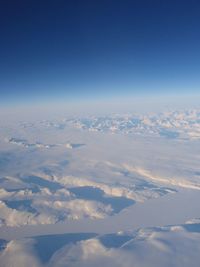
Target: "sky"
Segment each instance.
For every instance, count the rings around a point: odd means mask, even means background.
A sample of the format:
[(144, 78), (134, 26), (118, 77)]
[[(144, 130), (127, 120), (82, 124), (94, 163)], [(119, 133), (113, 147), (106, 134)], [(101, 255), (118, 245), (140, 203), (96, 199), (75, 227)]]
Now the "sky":
[(161, 0), (141, 0), (135, 1), (123, 0), (79, 0), (50, 0), (46, 1), (30, 0), (8, 1), (1, 1), (0, 12), (0, 104), (19, 103), (35, 101), (55, 101), (60, 99), (64, 101), (101, 99), (106, 98), (143, 95), (150, 96), (154, 95), (198, 93), (200, 89), (200, 2), (196, 0)]

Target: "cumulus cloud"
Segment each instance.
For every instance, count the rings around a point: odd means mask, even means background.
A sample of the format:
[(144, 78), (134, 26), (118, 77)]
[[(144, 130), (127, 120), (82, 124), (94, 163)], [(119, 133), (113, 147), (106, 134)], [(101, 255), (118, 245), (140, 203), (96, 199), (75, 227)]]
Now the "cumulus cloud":
[(79, 242), (77, 245), (69, 246), (65, 247), (54, 255), (49, 264), (49, 267), (55, 267), (53, 266), (62, 267), (67, 266), (76, 267), (80, 267), (105, 266), (121, 266), (120, 261), (119, 254), (113, 249), (107, 249), (101, 244), (99, 240), (95, 239), (89, 239), (91, 240), (83, 241)]
[(137, 191), (120, 185), (121, 186), (116, 186), (98, 182), (83, 178), (76, 177), (72, 176), (68, 176), (58, 177), (55, 176), (54, 179), (58, 182), (66, 186), (75, 187), (80, 187), (89, 186), (100, 189), (108, 196), (119, 197), (126, 197), (124, 198), (135, 200), (135, 201), (142, 202), (147, 199), (154, 197), (158, 197), (160, 193), (156, 192), (152, 192), (151, 190), (143, 189), (141, 189), (138, 193)]
[(161, 266), (166, 267), (170, 266), (185, 267), (191, 266), (198, 267), (199, 263), (200, 247), (200, 234), (193, 232), (194, 233), (189, 232), (182, 227), (177, 225), (177, 226), (149, 229), (142, 229), (132, 235), (132, 239), (118, 248), (110, 248), (106, 247), (97, 239), (92, 239), (80, 242), (74, 245), (64, 247), (56, 253), (54, 255), (49, 263), (49, 267), (57, 266), (60, 267), (68, 266), (77, 267), (101, 266), (110, 267), (118, 266), (129, 267), (144, 267), (148, 266), (150, 267)]
[[(124, 240), (118, 247), (117, 245), (117, 239), (115, 239), (114, 234), (110, 235), (101, 236), (83, 241), (69, 243), (56, 251), (54, 253), (48, 262), (42, 265), (34, 248), (35, 242), (38, 242), (34, 238), (30, 238), (10, 241), (5, 249), (0, 254), (0, 267), (8, 267), (12, 266), (17, 267), (25, 267), (29, 266), (38, 267), (64, 267), (68, 266), (73, 267), (91, 267), (95, 266), (116, 267), (150, 267), (161, 266), (166, 267), (170, 266), (185, 267), (191, 266), (198, 267), (200, 258), (200, 233), (196, 229), (200, 228), (199, 220), (190, 220), (189, 225), (189, 229), (186, 228), (188, 224), (182, 225), (167, 226), (167, 227), (139, 229), (138, 231), (121, 232), (116, 234), (116, 236), (120, 236), (121, 238), (129, 236), (128, 242), (126, 238)], [(45, 248), (42, 253), (46, 253)], [(115, 241), (113, 245), (113, 237)], [(104, 240), (104, 244), (101, 240)]]
[(0, 254), (0, 267), (12, 267), (10, 266), (17, 267), (25, 267), (29, 266), (34, 267), (42, 267), (42, 266), (36, 256), (33, 249), (32, 250), (33, 240), (26, 239), (24, 240), (16, 240), (10, 241), (7, 245), (6, 249)]
[(33, 206), (37, 208), (37, 210), (41, 212), (43, 214), (48, 214), (50, 217), (53, 213), (56, 217), (58, 214), (62, 214), (62, 217), (66, 219), (79, 219), (85, 217), (96, 219), (104, 218), (105, 216), (110, 214), (112, 213), (112, 209), (110, 205), (105, 205), (101, 203), (94, 201), (90, 201), (79, 199), (76, 199), (68, 201), (63, 201), (55, 200), (57, 201), (43, 200), (39, 200), (35, 201)]
[(0, 222), (2, 227), (4, 225), (13, 227), (14, 226), (18, 226), (30, 224), (32, 225), (43, 224), (53, 224), (57, 222), (59, 220), (58, 219), (55, 214), (46, 213), (42, 213), (36, 214), (26, 211), (23, 211), (15, 209), (10, 208), (2, 201), (0, 201)]

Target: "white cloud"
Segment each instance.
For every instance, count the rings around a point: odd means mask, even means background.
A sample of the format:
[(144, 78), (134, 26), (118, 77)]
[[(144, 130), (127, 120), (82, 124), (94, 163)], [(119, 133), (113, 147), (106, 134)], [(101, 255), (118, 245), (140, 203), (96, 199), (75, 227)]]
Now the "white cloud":
[(57, 266), (58, 267), (62, 267), (66, 266), (77, 267), (103, 266), (108, 267), (120, 266), (127, 267), (150, 267), (161, 266), (166, 267), (170, 266), (183, 267), (193, 266), (198, 267), (200, 258), (200, 233), (193, 233), (186, 231), (183, 227), (177, 226), (169, 227), (153, 229), (141, 229), (137, 234), (133, 234), (132, 239), (119, 248), (107, 248), (101, 244), (98, 239), (92, 239), (80, 242), (75, 245), (63, 247), (63, 248), (55, 253), (50, 262), (49, 267)]
[(33, 240), (26, 239), (24, 240), (14, 240), (9, 242), (6, 248), (0, 255), (0, 267), (25, 267), (29, 266), (34, 267), (42, 267), (42, 266), (36, 256), (32, 248), (33, 242)]
[(74, 200), (65, 201), (61, 201), (57, 200), (56, 201), (44, 200), (40, 200), (34, 201), (34, 205), (33, 206), (37, 208), (37, 210), (41, 212), (41, 214), (47, 214), (50, 216), (54, 214), (54, 215), (59, 217), (59, 213), (60, 214), (66, 219), (80, 219), (84, 217), (88, 217), (94, 219), (98, 219), (103, 218), (108, 215), (112, 213), (112, 209), (110, 205), (105, 205), (101, 203), (93, 201), (90, 201), (78, 199), (74, 199)]

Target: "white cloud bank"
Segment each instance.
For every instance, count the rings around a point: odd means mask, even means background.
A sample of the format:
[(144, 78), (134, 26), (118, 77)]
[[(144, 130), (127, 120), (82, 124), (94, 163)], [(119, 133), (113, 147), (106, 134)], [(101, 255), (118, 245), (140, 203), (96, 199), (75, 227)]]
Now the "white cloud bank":
[[(182, 267), (198, 267), (200, 259), (200, 231), (194, 229), (200, 229), (199, 220), (190, 224), (181, 225), (177, 225), (159, 228), (153, 228), (141, 229), (136, 232), (119, 233), (114, 236), (123, 238), (123, 236), (130, 237), (128, 241), (125, 241), (117, 247), (117, 240), (114, 246), (101, 243), (102, 236), (66, 245), (54, 252), (49, 261), (41, 265), (40, 260), (37, 256), (37, 252), (34, 248), (35, 239), (27, 239), (10, 241), (5, 249), (0, 254), (0, 267), (8, 267), (12, 266), (17, 267), (26, 267), (30, 265), (36, 267), (64, 267), (68, 266), (73, 267), (92, 267), (96, 266), (115, 267), (153, 267), (158, 266), (167, 267), (171, 266)], [(105, 238), (109, 244), (112, 244), (113, 235), (106, 235)], [(192, 228), (190, 230), (186, 229), (188, 225)], [(45, 254), (45, 250), (41, 252)]]

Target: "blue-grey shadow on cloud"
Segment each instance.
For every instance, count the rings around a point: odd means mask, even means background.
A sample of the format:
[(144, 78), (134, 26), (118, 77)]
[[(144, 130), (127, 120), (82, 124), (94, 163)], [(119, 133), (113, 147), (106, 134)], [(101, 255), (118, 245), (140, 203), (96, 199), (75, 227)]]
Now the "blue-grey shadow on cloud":
[(3, 240), (5, 239), (0, 239), (0, 252), (4, 250), (5, 249), (8, 242), (9, 241)]
[(129, 241), (134, 238), (132, 236), (124, 235), (112, 234), (109, 234), (101, 236), (98, 238), (103, 245), (108, 248), (118, 248), (120, 247), (125, 243)]
[(22, 179), (24, 183), (25, 182), (34, 186), (42, 187), (43, 188), (45, 187), (52, 191), (55, 191), (63, 188), (63, 186), (56, 182), (50, 181), (49, 181), (38, 176), (27, 176)]
[(195, 224), (191, 223), (193, 224), (184, 224), (183, 226), (187, 231), (196, 233), (200, 233), (200, 223), (195, 223), (197, 224), (193, 223)]
[(79, 241), (86, 240), (97, 236), (97, 234), (93, 233), (71, 233), (69, 234), (62, 234), (52, 235), (38, 236), (34, 238), (36, 241), (34, 245), (34, 247), (40, 259), (43, 264), (48, 262), (55, 252), (60, 249), (66, 245), (70, 244), (74, 244)]
[(126, 197), (114, 197), (106, 196), (103, 190), (90, 186), (82, 186), (84, 187), (79, 187), (69, 188), (68, 190), (76, 196), (76, 198), (81, 199), (97, 201), (107, 205), (111, 205), (113, 209), (116, 213), (129, 206), (134, 204), (135, 202), (134, 200), (125, 198)]
[(161, 129), (159, 133), (161, 137), (162, 136), (170, 139), (175, 139), (179, 137), (179, 133), (174, 131), (170, 131), (165, 129), (162, 129), (162, 131)]
[(32, 207), (32, 200), (28, 199), (24, 199), (26, 200), (6, 200), (4, 201), (6, 205), (10, 208), (15, 209), (21, 211), (26, 211), (32, 213), (37, 213), (37, 210)]

